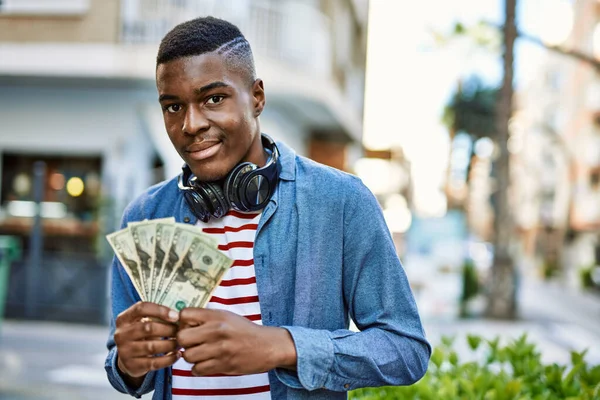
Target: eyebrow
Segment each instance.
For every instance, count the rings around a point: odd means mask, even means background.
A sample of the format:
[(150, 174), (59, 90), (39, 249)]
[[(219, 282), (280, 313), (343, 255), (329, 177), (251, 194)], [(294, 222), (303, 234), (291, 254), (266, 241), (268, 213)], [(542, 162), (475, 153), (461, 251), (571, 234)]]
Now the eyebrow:
[[(198, 89), (194, 89), (195, 94), (199, 96), (200, 95), (201, 95), (205, 92), (216, 88), (223, 87), (229, 87), (231, 86), (221, 81), (217, 81), (206, 85)], [(178, 100), (178, 96), (167, 94), (163, 94), (159, 96), (159, 102), (161, 102), (171, 100)]]
[(224, 87), (229, 87), (231, 86), (221, 81), (216, 81), (201, 87), (202, 88), (196, 89), (194, 91), (196, 95), (200, 95), (207, 91), (208, 91), (215, 88)]
[(177, 100), (178, 98), (177, 96), (173, 95), (165, 94), (163, 94), (159, 96), (159, 102), (162, 102), (168, 100)]

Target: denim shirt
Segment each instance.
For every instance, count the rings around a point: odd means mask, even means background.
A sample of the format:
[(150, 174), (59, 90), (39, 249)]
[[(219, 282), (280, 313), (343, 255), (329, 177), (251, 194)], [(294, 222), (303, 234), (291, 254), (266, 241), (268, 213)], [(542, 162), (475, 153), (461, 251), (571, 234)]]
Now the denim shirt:
[[(370, 191), (355, 177), (297, 155), (283, 143), (278, 143), (281, 166), (280, 181), (261, 217), (255, 238), (254, 259), (263, 324), (287, 328), (293, 339), (297, 353), (297, 371), (276, 369), (269, 372), (272, 399), (346, 399), (348, 390), (364, 387), (391, 385), (409, 385), (419, 380), (425, 373), (432, 350), (425, 337), (414, 299), (378, 203)], [(171, 399), (171, 369), (167, 368), (147, 374), (141, 386), (136, 389), (127, 386), (117, 368), (117, 353), (113, 335), (117, 315), (140, 300), (131, 282), (117, 258), (112, 262), (112, 316), (105, 367), (110, 383), (118, 390), (136, 397), (154, 390), (153, 399)], [(197, 220), (187, 205), (175, 178), (150, 188), (127, 207), (121, 225), (126, 226), (126, 222), (174, 216), (177, 222), (195, 224)], [(348, 330), (351, 317), (360, 332)]]

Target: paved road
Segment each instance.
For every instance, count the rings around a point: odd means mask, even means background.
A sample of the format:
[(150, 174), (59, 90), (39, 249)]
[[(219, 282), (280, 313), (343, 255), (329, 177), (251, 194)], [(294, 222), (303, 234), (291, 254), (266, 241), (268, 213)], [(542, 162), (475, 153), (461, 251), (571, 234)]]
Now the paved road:
[(51, 400), (59, 399), (72, 400), (106, 400), (130, 398), (115, 391), (108, 383), (103, 368), (106, 351), (104, 345), (108, 329), (104, 327), (92, 327), (68, 324), (5, 321), (1, 329), (0, 344), (0, 400), (21, 400), (28, 399)]

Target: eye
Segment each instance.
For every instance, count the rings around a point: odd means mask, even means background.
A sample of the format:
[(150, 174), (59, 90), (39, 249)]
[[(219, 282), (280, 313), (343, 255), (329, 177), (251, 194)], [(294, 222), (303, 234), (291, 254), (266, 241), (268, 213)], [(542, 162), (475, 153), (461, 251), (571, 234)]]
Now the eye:
[(218, 104), (223, 101), (224, 97), (225, 96), (217, 95), (213, 95), (215, 96), (211, 96), (208, 100), (208, 103), (211, 104)]
[(180, 104), (173, 104), (166, 107), (165, 110), (170, 113), (175, 113), (179, 112), (182, 108)]

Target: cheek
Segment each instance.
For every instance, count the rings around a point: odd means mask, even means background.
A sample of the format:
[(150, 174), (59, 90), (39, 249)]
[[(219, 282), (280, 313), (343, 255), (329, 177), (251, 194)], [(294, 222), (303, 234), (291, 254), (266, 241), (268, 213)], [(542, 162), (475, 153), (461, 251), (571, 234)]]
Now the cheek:
[(169, 137), (173, 142), (177, 136), (179, 130), (178, 127), (179, 126), (176, 120), (176, 118), (164, 116), (164, 122), (165, 128)]
[(227, 123), (231, 130), (236, 132), (240, 135), (247, 134), (249, 129), (252, 125), (252, 117), (246, 113), (239, 113), (235, 114), (230, 114), (227, 119)]
[(244, 119), (242, 118), (237, 117), (237, 118), (234, 116), (230, 116), (227, 122), (229, 126), (237, 129), (238, 130), (242, 127), (244, 126)]
[(209, 119), (213, 121), (215, 125), (219, 126), (229, 131), (236, 131), (238, 126), (239, 126), (243, 116), (238, 113), (232, 112), (231, 110), (227, 110), (227, 111), (215, 113), (209, 116)]
[(222, 113), (221, 118), (221, 123), (228, 128), (233, 131), (241, 131), (245, 130), (249, 126), (251, 126), (251, 122), (254, 118), (252, 110), (242, 101), (230, 105), (227, 110)]

